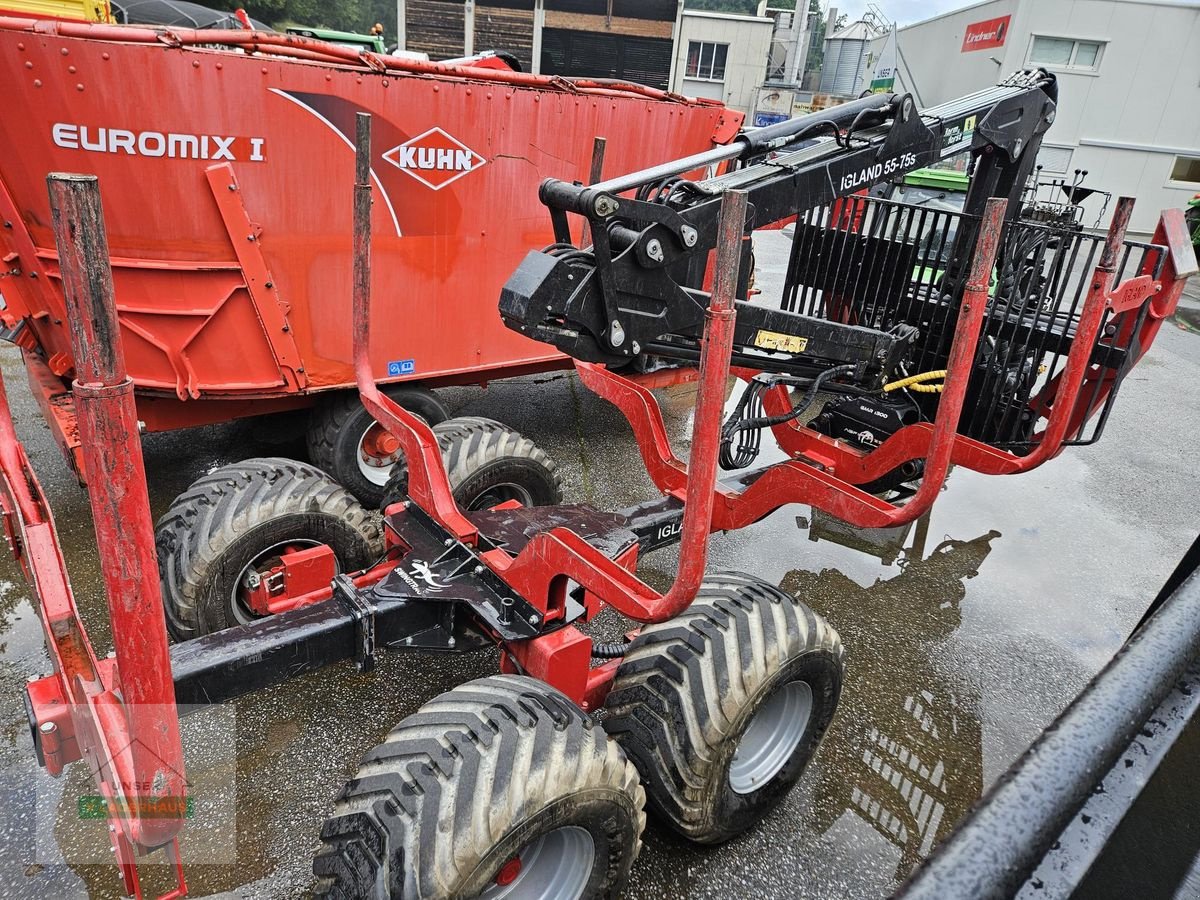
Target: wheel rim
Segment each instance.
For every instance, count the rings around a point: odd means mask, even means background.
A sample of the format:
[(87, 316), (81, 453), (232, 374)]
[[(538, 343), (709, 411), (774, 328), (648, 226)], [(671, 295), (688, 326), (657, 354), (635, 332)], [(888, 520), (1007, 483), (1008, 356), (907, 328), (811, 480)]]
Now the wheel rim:
[(360, 474), (371, 484), (382, 486), (387, 483), (392, 469), (402, 453), (398, 440), (384, 429), (377, 422), (372, 422), (359, 439), (356, 455), (356, 460)]
[(729, 771), (730, 788), (736, 793), (744, 795), (756, 791), (774, 778), (789, 760), (803, 738), (812, 710), (812, 689), (805, 681), (793, 681), (784, 685), (759, 709), (743, 733), (733, 757)]
[[(308, 539), (297, 539), (278, 542), (268, 547), (243, 567), (233, 585), (230, 598), (230, 609), (237, 624), (245, 624), (263, 617), (249, 606), (244, 592), (249, 589), (248, 578), (252, 572), (261, 574), (269, 570), (280, 561), (283, 552), (320, 546), (324, 542)], [(335, 555), (335, 573), (341, 574), (341, 564)]]
[(579, 826), (564, 826), (553, 830), (533, 840), (502, 866), (496, 882), (481, 893), (481, 900), (495, 900), (506, 897), (519, 898), (523, 900), (576, 900), (581, 897), (590, 879), (595, 863), (595, 842), (590, 832)]
[(486, 510), (505, 502), (515, 500), (525, 507), (531, 507), (536, 505), (529, 489), (522, 485), (510, 482), (490, 486), (465, 504), (468, 510)]

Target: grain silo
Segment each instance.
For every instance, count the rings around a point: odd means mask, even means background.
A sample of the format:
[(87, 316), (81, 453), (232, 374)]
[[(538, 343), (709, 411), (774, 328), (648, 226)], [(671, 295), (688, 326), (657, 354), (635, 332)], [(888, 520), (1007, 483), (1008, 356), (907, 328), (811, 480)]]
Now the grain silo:
[(855, 97), (864, 89), (870, 42), (879, 36), (880, 32), (867, 22), (860, 20), (849, 25), (825, 39), (823, 61), (819, 86), (819, 93), (847, 97)]

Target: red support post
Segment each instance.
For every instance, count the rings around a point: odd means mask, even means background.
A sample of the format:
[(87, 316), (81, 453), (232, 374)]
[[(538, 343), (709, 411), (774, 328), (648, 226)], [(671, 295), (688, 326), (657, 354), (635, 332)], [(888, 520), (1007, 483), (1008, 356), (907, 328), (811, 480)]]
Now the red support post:
[(408, 462), (408, 495), (457, 538), (468, 543), (475, 543), (477, 530), (462, 514), (455, 503), (441, 458), (439, 445), (430, 427), (418, 417), (404, 409), (379, 390), (371, 370), (369, 351), (370, 332), (371, 226), (372, 191), (371, 178), (371, 115), (358, 112), (356, 126), (356, 173), (354, 189), (353, 281), (353, 352), (356, 381), (362, 403), (380, 425), (398, 440)]
[(119, 333), (98, 184), (94, 176), (51, 174), (48, 183), (76, 371), (74, 390), (90, 500), (108, 601), (118, 681), (92, 697), (91, 709), (75, 713), (94, 717), (93, 727), (102, 746), (90, 748), (111, 776), (112, 800), (127, 810), (122, 826), (135, 849), (152, 849), (173, 840), (182, 826), (182, 818), (137, 815), (139, 804), (183, 809), (185, 794), (182, 748), (159, 584), (153, 530), (133, 396), (133, 384), (126, 371)]
[(702, 582), (713, 519), (720, 434), (727, 380), (730, 373), (735, 315), (734, 305), (746, 221), (747, 199), (744, 192), (730, 191), (723, 195), (716, 244), (714, 285), (706, 315), (699, 370), (699, 384), (690, 456), (687, 468), (680, 555), (676, 578), (667, 594), (661, 595), (615, 561), (609, 559), (573, 532), (560, 527), (537, 535), (513, 561), (500, 551), (491, 551), (483, 556), (509, 585), (536, 605), (544, 603), (556, 578), (565, 575), (626, 616), (640, 622), (663, 622), (675, 617), (692, 602)]

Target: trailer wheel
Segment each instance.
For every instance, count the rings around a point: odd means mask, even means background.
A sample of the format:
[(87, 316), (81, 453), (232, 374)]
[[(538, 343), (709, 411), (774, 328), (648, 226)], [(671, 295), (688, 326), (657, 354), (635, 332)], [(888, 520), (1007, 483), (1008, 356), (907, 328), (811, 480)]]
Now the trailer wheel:
[(364, 509), (348, 492), (315, 467), (283, 458), (258, 458), (227, 465), (201, 477), (175, 500), (156, 526), (156, 543), (168, 630), (176, 640), (184, 640), (250, 621), (257, 617), (243, 598), (251, 575), (270, 567), (285, 550), (325, 544), (333, 549), (340, 571), (353, 571), (370, 565), (383, 551), (382, 529), (377, 515)]
[[(349, 392), (336, 395), (316, 408), (311, 415), (307, 439), (310, 460), (340, 483), (368, 508), (378, 507), (393, 466), (403, 455), (396, 440), (382, 428), (362, 405), (357, 393)], [(415, 413), (432, 426), (445, 421), (449, 415), (447, 408), (432, 390), (420, 386), (404, 384), (383, 388), (386, 394), (404, 408)]]
[(749, 575), (725, 573), (708, 576), (693, 603), (674, 620), (646, 627), (630, 645), (607, 700), (605, 727), (621, 744), (642, 775), (651, 808), (678, 833), (699, 843), (717, 843), (747, 830), (773, 808), (799, 780), (834, 714), (843, 680), (843, 652), (838, 634), (806, 605), (769, 583)]
[[(453, 494), (459, 506), (466, 510), (486, 509), (506, 501), (515, 500), (527, 507), (558, 504), (562, 501), (561, 477), (553, 460), (530, 440), (497, 421), (480, 417), (463, 417), (448, 420), (434, 427)], [(395, 469), (384, 492), (381, 509), (407, 498), (408, 468), (402, 461)]]
[(564, 900), (618, 896), (627, 880), (645, 822), (644, 793), (635, 768), (598, 725), (563, 694), (534, 678), (506, 675), (474, 680), (438, 696), (402, 722), (362, 760), (357, 774), (346, 783), (321, 831), (322, 848), (314, 860), (317, 897), (431, 898), (500, 897)]

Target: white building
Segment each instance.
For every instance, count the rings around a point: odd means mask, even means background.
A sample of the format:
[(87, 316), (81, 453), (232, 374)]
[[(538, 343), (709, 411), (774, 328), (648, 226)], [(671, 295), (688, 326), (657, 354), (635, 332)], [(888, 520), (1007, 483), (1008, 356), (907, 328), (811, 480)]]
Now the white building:
[(751, 114), (757, 91), (764, 81), (771, 49), (774, 21), (767, 17), (715, 13), (685, 9), (680, 17), (679, 36), (671, 80), (671, 89), (685, 95), (720, 100), (733, 109)]
[[(1150, 232), (1162, 208), (1183, 206), (1200, 188), (1200, 3), (1157, 0), (991, 0), (899, 29), (897, 91), (912, 92), (921, 107), (931, 106), (987, 85), (1018, 69), (1042, 66), (1058, 76), (1060, 101), (1056, 121), (1047, 134), (1039, 160), (1046, 172), (1071, 178), (1076, 169), (1088, 171), (1084, 184), (1137, 199), (1131, 230)], [(1085, 201), (1089, 225), (1099, 212), (1100, 197)], [(882, 38), (871, 45), (876, 56), (882, 48)]]

